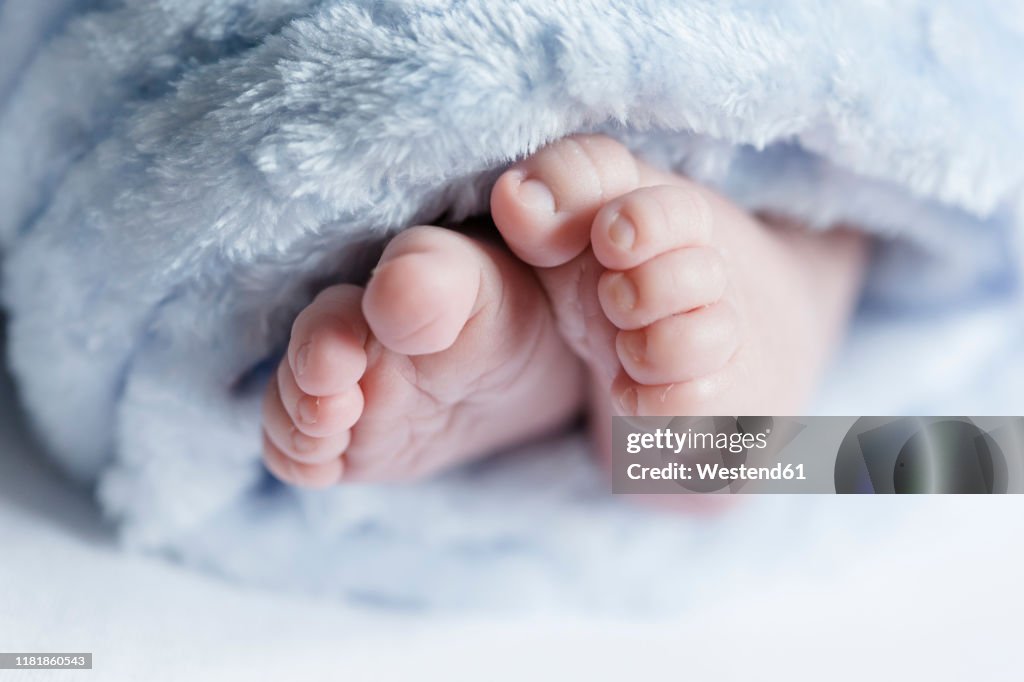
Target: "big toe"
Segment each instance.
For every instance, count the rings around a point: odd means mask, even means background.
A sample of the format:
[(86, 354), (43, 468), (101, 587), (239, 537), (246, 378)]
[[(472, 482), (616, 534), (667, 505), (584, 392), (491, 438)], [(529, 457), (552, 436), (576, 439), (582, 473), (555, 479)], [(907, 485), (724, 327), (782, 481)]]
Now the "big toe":
[(409, 355), (423, 355), (442, 351), (453, 345), (473, 312), (478, 298), (481, 276), (481, 257), (466, 237), (445, 229), (424, 226), (412, 228), (400, 234), (388, 245), (367, 287), (362, 306), (367, 321), (377, 340), (391, 352)]
[(492, 218), (511, 250), (526, 263), (538, 267), (552, 267), (564, 264), (576, 257), (589, 245), (592, 222), (599, 209), (608, 201), (635, 188), (641, 183), (643, 168), (624, 145), (607, 137), (598, 135), (577, 135), (552, 143), (506, 171), (497, 182), (491, 196)]

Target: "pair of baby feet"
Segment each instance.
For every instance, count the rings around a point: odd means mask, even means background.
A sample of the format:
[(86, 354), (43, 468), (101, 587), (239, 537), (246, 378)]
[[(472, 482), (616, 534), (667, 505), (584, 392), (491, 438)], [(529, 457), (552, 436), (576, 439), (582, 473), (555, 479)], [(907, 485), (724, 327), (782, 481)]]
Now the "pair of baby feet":
[(610, 415), (786, 414), (797, 410), (810, 390), (853, 299), (863, 251), (849, 234), (814, 235), (800, 230), (770, 227), (702, 186), (645, 165), (620, 144), (603, 136), (575, 136), (551, 144), (502, 174), (491, 197), (492, 218), (507, 247), (438, 227), (416, 227), (400, 233), (386, 248), (366, 288), (343, 284), (326, 289), (296, 318), (287, 354), (270, 384), (264, 404), (265, 462), (276, 477), (298, 486), (323, 487), (345, 481), (385, 481), (411, 478), (557, 430), (589, 405), (599, 454), (609, 455)]

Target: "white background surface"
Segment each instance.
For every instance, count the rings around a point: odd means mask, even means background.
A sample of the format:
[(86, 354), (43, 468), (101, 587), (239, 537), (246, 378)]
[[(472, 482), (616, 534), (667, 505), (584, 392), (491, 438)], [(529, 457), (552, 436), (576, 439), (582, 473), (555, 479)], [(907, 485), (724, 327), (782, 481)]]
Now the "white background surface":
[[(0, 672), (0, 680), (40, 680), (487, 679), (757, 679), (956, 680), (1021, 679), (1020, 642), (1023, 634), (1022, 541), (1024, 498), (818, 498), (806, 509), (856, 516), (884, 504), (892, 512), (893, 526), (875, 528), (861, 542), (819, 531), (795, 542), (809, 544), (782, 568), (760, 575), (756, 565), (722, 565), (713, 593), (701, 593), (701, 577), (680, 566), (665, 566), (665, 580), (689, 580), (700, 598), (694, 606), (661, 621), (635, 622), (568, 614), (522, 617), (488, 614), (453, 616), (368, 611), (319, 600), (248, 590), (152, 558), (121, 554), (85, 492), (71, 489), (46, 467), (32, 447), (5, 381), (0, 387), (0, 651), (94, 652), (93, 672)], [(756, 556), (738, 554), (746, 564), (756, 563)]]

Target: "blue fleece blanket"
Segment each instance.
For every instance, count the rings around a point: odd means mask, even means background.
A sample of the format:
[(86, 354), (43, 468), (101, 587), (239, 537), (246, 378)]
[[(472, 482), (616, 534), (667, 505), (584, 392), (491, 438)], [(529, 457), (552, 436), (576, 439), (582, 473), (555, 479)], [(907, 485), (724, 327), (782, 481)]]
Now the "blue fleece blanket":
[(627, 606), (667, 597), (650, 579), (669, 561), (689, 561), (708, 531), (627, 508), (612, 500), (575, 439), (485, 463), (414, 486), (299, 492), (275, 484), (260, 465), (260, 391), (297, 311), (327, 282), (360, 279), (385, 237), (414, 223), (460, 219), (486, 209), (489, 185), (506, 164), (569, 132), (598, 129), (617, 136), (655, 163), (691, 174), (748, 207), (790, 214), (817, 228), (850, 222), (883, 237), (868, 287), (876, 304), (942, 306), (1013, 294), (1017, 287), (1024, 197), (1024, 87), (1024, 10), (998, 1), (798, 2), (627, 0), (102, 0), (8, 0), (0, 4), (0, 230), (11, 367), (38, 431), (58, 462), (78, 478), (97, 482), (100, 500), (132, 546), (160, 550), (240, 579), (399, 602), (464, 603), (560, 596), (591, 604), (612, 580), (630, 583), (615, 596)]

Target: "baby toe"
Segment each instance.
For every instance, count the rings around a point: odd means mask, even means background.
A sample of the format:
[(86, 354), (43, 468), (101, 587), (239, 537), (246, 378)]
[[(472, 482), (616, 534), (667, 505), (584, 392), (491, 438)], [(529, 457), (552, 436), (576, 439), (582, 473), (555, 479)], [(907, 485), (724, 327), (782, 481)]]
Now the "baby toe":
[(265, 438), (275, 446), (276, 451), (297, 462), (311, 464), (323, 463), (339, 457), (348, 446), (350, 439), (350, 431), (346, 429), (321, 438), (308, 435), (298, 428), (285, 407), (276, 382), (270, 382), (263, 406), (263, 425)]
[(305, 463), (296, 461), (285, 454), (265, 434), (264, 441), (264, 462), (268, 470), (277, 478), (283, 482), (298, 486), (319, 489), (328, 487), (339, 483), (344, 469), (344, 463), (342, 459), (337, 457), (325, 462), (315, 463)]
[(739, 329), (737, 317), (731, 305), (720, 303), (662, 319), (642, 329), (619, 331), (616, 341), (616, 351), (623, 368), (630, 377), (641, 384), (656, 385), (683, 382), (715, 372), (726, 364), (739, 347)]
[(593, 221), (590, 236), (595, 256), (602, 265), (612, 270), (624, 270), (635, 267), (663, 253), (684, 247), (710, 244), (713, 221), (712, 205), (704, 190), (688, 184), (660, 185), (637, 189), (606, 204), (597, 214)]
[(366, 368), (366, 355), (364, 349), (368, 331), (360, 309), (362, 290), (349, 284), (326, 288), (314, 301), (301, 312), (294, 323), (287, 358), (297, 386), (306, 394), (320, 396), (339, 394), (357, 383)]
[(492, 216), (510, 249), (528, 264), (539, 267), (553, 267), (568, 262), (588, 247), (591, 221), (602, 204), (638, 186), (640, 179), (640, 169), (634, 157), (624, 146), (608, 137), (596, 135), (577, 135), (548, 145), (501, 176), (496, 184), (491, 197)]
[(480, 286), (481, 266), (478, 250), (467, 248), (466, 237), (447, 229), (424, 226), (409, 229), (396, 237), (386, 248), (369, 284), (363, 302), (364, 315), (377, 340), (390, 351), (405, 355), (422, 355), (443, 351), (453, 345), (473, 312)]
[(615, 411), (624, 416), (709, 416), (734, 413), (735, 391), (738, 379), (736, 371), (725, 370), (684, 382), (655, 385), (647, 385), (637, 382), (624, 372), (614, 380), (611, 390)]
[(605, 315), (618, 329), (633, 330), (647, 326), (660, 319), (710, 305), (720, 299), (727, 285), (726, 266), (721, 254), (713, 247), (694, 247), (668, 251), (628, 271), (606, 271), (601, 277), (598, 287), (598, 295)]
[(317, 396), (306, 394), (298, 386), (287, 362), (282, 362), (276, 376), (281, 401), (294, 426), (304, 434), (317, 438), (322, 438), (340, 434), (353, 426), (361, 415), (364, 405), (363, 392), (358, 384), (337, 394), (325, 396)]

